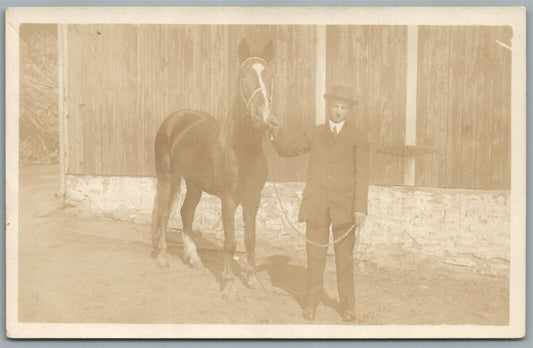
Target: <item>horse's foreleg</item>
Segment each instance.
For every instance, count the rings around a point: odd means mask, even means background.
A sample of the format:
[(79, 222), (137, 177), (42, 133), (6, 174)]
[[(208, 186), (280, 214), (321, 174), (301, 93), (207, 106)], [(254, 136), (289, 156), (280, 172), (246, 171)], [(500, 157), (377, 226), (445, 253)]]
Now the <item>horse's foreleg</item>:
[(236, 208), (236, 204), (232, 198), (223, 196), (221, 199), (222, 216), (224, 229), (224, 245), (223, 249), (224, 255), (224, 269), (222, 275), (222, 287), (223, 293), (227, 295), (230, 290), (228, 287), (232, 286), (233, 279), (232, 264), (236, 246), (234, 219), (234, 215)]
[(244, 224), (246, 256), (247, 262), (245, 266), (245, 272), (249, 287), (257, 288), (261, 285), (257, 278), (256, 273), (255, 245), (256, 239), (256, 217), (260, 200), (260, 192), (258, 193), (247, 192), (249, 196), (243, 203), (243, 220)]
[(181, 213), (183, 228), (184, 256), (184, 261), (194, 268), (202, 268), (202, 263), (197, 253), (196, 245), (192, 237), (192, 227), (194, 218), (195, 210), (200, 200), (202, 193), (202, 191), (187, 183), (187, 192), (181, 209)]

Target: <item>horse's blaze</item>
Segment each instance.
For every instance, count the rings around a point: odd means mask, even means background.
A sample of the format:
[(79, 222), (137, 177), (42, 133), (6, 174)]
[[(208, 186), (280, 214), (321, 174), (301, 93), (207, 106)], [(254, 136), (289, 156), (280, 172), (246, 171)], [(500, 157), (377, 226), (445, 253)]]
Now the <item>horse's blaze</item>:
[(265, 124), (270, 116), (270, 105), (267, 93), (267, 90), (262, 77), (262, 72), (265, 68), (263, 64), (259, 63), (255, 63), (252, 67), (255, 71), (258, 77), (258, 81), (260, 86), (260, 89), (264, 99), (264, 106), (262, 114), (263, 114), (263, 122), (264, 120)]

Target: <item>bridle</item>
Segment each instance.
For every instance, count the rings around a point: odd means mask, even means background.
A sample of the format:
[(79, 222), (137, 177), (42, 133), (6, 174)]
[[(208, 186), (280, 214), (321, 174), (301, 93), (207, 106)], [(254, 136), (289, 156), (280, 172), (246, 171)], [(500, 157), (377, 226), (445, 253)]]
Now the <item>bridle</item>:
[[(270, 94), (268, 90), (261, 79), (259, 79), (260, 85), (257, 89), (254, 90), (248, 99), (246, 99), (241, 83), (239, 83), (241, 97), (246, 106), (246, 109), (249, 115), (251, 113), (250, 106), (255, 97), (260, 93), (268, 100), (270, 105), (272, 103), (272, 99), (273, 83), (272, 84)], [(249, 61), (254, 59), (259, 60), (263, 62), (265, 67), (269, 65), (262, 57), (253, 56), (244, 60), (239, 67), (240, 71), (244, 65)]]

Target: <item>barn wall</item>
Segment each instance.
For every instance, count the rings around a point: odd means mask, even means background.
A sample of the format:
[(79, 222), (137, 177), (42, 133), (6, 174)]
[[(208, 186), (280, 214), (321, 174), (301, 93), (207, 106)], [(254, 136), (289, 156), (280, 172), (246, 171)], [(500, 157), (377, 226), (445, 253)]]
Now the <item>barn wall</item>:
[[(433, 149), (431, 153), (416, 156), (416, 188), (398, 187), (403, 184), (406, 157), (393, 153), (405, 146), (407, 62), (407, 26), (326, 26), (326, 85), (345, 84), (352, 86), (360, 97), (356, 112), (357, 125), (368, 130), (371, 152), (369, 214), (358, 245), (399, 244), (406, 250), (442, 257), (455, 256), (449, 262), (459, 262), (465, 254), (471, 259), (509, 259), (510, 113), (510, 51), (495, 40), (509, 46), (511, 33), (504, 27), (419, 27), (418, 42), (417, 146)], [(83, 210), (139, 223), (149, 223), (154, 191), (152, 146), (159, 124), (171, 111), (181, 108), (201, 109), (219, 117), (228, 112), (233, 96), (238, 61), (236, 48), (243, 36), (259, 51), (270, 38), (274, 41), (276, 53), (271, 65), (275, 76), (274, 106), (284, 128), (298, 131), (315, 124), (316, 28), (310, 26), (69, 25), (67, 29), (68, 49), (67, 79), (68, 85), (68, 162), (65, 202), (78, 206)], [(283, 203), (291, 221), (295, 222), (308, 158), (288, 159), (276, 157), (270, 145), (265, 145), (271, 176), (274, 181), (295, 181), (281, 186)], [(258, 217), (258, 230), (273, 232), (283, 244), (289, 233), (271, 184), (266, 184)], [(219, 199), (204, 194), (195, 221), (206, 231), (219, 228)]]
[[(416, 156), (415, 186), (485, 189), (508, 189), (510, 185), (510, 123), (511, 51), (499, 43), (510, 46), (512, 34), (510, 27), (484, 26), (420, 26), (418, 35), (417, 112), (417, 145), (432, 152)], [(405, 143), (407, 26), (327, 26), (327, 85), (342, 83), (353, 87), (361, 100), (356, 110), (358, 126), (368, 128), (371, 151), (371, 183), (381, 185), (400, 185), (404, 183), (404, 168), (406, 157), (396, 154)]]
[[(228, 113), (236, 94), (236, 76), (239, 65), (237, 47), (241, 38), (246, 38), (253, 50), (259, 52), (270, 39), (275, 43), (275, 56), (270, 64), (277, 82), (274, 89), (275, 111), (284, 126), (293, 129), (302, 129), (314, 124), (314, 111), (315, 31), (313, 26), (164, 25), (125, 25), (94, 24), (90, 25), (69, 25), (67, 29), (69, 96), (68, 100), (69, 120), (68, 174), (154, 176), (153, 143), (157, 130), (163, 119), (176, 109), (189, 108), (206, 111), (218, 118)], [(287, 160), (276, 157), (269, 144), (265, 145), (272, 178), (297, 181), (305, 178), (306, 158)]]
[(418, 156), (416, 162), (416, 186), (459, 187), (481, 189), (506, 189), (510, 188), (511, 51), (499, 43), (510, 46), (512, 34), (510, 27), (484, 26), (455, 26), (451, 27), (435, 26), (420, 26), (419, 31), (417, 141), (419, 145), (436, 148), (434, 153)]
[[(68, 167), (67, 174), (153, 176), (153, 139), (162, 120), (172, 111), (182, 108), (200, 109), (219, 117), (227, 113), (234, 97), (238, 60), (236, 50), (239, 40), (244, 37), (259, 51), (270, 38), (274, 41), (276, 53), (271, 65), (275, 75), (274, 106), (284, 128), (299, 132), (315, 123), (316, 28), (312, 26), (166, 25), (92, 25), (67, 25), (67, 52)], [(418, 39), (417, 145), (432, 152), (416, 156), (415, 186), (486, 189), (508, 189), (510, 185), (510, 92), (511, 52), (508, 48), (512, 34), (508, 27), (419, 26)], [(339, 83), (352, 86), (360, 98), (356, 111), (358, 126), (367, 128), (371, 147), (371, 183), (377, 185), (403, 185), (406, 157), (400, 154), (405, 143), (407, 26), (326, 26), (326, 82), (328, 86)], [(265, 148), (270, 167), (270, 179), (281, 181), (305, 181), (307, 158), (279, 158), (267, 142)]]
[(356, 122), (359, 127), (366, 127), (368, 131), (371, 153), (371, 184), (384, 185), (403, 185), (404, 158), (381, 151), (386, 148), (403, 146), (405, 142), (406, 88), (407, 26), (327, 26), (327, 85), (341, 84), (352, 86), (360, 101), (355, 110)]

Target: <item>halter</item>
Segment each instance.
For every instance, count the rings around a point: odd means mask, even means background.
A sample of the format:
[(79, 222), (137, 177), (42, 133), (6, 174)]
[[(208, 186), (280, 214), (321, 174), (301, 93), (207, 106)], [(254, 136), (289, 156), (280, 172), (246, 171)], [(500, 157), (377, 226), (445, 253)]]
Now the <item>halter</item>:
[[(241, 83), (239, 83), (240, 90), (241, 94), (241, 97), (244, 102), (246, 106), (247, 111), (250, 115), (250, 106), (255, 97), (260, 93), (264, 93), (270, 103), (272, 103), (272, 99), (273, 83), (271, 87), (270, 96), (265, 86), (262, 82), (262, 80), (260, 80), (261, 85), (256, 89), (252, 92), (251, 96), (247, 99), (245, 98)], [(240, 64), (239, 69), (240, 71), (244, 65), (249, 61), (254, 59), (262, 61), (266, 67), (268, 64), (262, 57), (253, 56), (246, 59)]]

